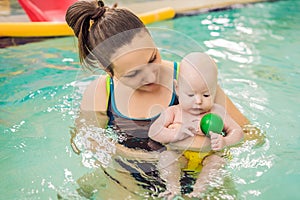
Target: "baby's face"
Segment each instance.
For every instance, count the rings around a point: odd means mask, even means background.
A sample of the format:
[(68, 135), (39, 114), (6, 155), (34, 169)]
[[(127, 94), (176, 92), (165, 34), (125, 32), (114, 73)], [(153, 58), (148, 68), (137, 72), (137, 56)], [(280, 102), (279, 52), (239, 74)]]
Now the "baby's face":
[(204, 77), (208, 80), (204, 80), (203, 78), (206, 74), (200, 74), (200, 72), (192, 69), (193, 70), (182, 70), (180, 77), (176, 86), (176, 90), (179, 100), (180, 105), (183, 111), (187, 112), (193, 115), (199, 115), (208, 112), (213, 107), (216, 90), (216, 85), (214, 81), (209, 81), (208, 77)]

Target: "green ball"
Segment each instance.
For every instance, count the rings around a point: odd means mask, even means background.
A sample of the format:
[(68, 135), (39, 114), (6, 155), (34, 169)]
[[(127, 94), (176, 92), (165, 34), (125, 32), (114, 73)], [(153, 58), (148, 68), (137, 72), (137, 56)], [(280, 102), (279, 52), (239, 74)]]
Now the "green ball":
[(222, 119), (219, 115), (211, 113), (208, 113), (203, 116), (200, 122), (200, 127), (203, 133), (207, 136), (209, 136), (209, 132), (211, 131), (215, 133), (221, 134), (223, 135), (222, 131), (224, 126), (223, 120)]

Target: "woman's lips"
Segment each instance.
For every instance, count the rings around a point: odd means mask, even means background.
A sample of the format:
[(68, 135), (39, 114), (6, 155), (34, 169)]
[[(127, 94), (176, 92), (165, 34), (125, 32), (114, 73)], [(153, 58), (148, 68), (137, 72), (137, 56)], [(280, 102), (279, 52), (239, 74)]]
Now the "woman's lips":
[(153, 90), (156, 89), (156, 88), (158, 85), (154, 83), (148, 83), (150, 84), (146, 84), (141, 87), (142, 88), (149, 90)]

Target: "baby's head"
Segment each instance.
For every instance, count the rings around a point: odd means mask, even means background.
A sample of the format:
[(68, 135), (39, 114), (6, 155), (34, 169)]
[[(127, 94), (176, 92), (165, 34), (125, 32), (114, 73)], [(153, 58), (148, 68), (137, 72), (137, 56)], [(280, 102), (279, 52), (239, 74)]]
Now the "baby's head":
[(208, 55), (204, 53), (198, 52), (193, 52), (184, 57), (180, 65), (180, 72), (179, 77), (178, 84), (176, 84), (176, 91), (179, 97), (180, 105), (184, 104), (188, 108), (193, 109), (188, 111), (199, 114), (209, 111), (213, 105), (215, 97), (217, 86), (217, 68), (216, 64), (212, 58)]

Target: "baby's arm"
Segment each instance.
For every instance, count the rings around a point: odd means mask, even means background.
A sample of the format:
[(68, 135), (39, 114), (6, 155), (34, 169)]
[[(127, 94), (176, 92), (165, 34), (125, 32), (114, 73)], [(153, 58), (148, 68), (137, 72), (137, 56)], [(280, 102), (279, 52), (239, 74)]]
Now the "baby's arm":
[(230, 117), (228, 113), (225, 113), (225, 109), (224, 108), (220, 106), (221, 107), (217, 107), (216, 112), (217, 110), (217, 114), (220, 114), (224, 116), (223, 118), (224, 126), (223, 131), (224, 131), (226, 135), (224, 138), (222, 135), (214, 133), (211, 133), (211, 146), (212, 150), (220, 150), (226, 147), (228, 147), (237, 144), (242, 140), (243, 140), (244, 135), (241, 127)]
[(175, 123), (175, 117), (177, 110), (176, 111), (176, 106), (172, 106), (167, 108), (151, 126), (148, 133), (149, 137), (154, 140), (161, 143), (169, 143), (178, 141), (190, 136), (194, 136), (191, 132), (185, 131), (182, 130), (182, 124), (179, 123), (181, 122)]

